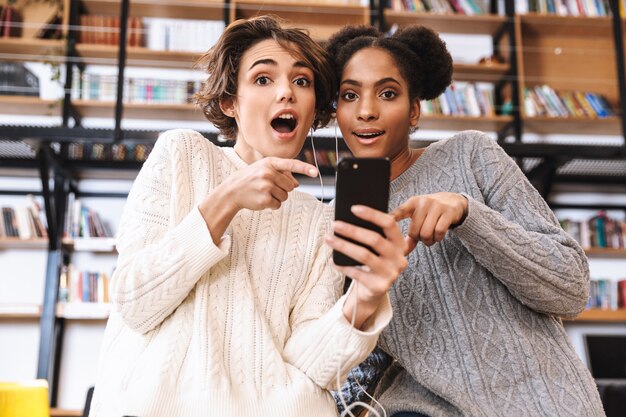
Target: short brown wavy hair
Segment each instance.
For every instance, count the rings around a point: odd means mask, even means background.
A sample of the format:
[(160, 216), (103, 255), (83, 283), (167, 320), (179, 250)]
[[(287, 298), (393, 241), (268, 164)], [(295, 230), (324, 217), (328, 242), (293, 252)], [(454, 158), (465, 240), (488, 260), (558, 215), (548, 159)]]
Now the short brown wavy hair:
[(332, 103), (336, 88), (336, 80), (327, 54), (318, 43), (311, 38), (305, 30), (296, 28), (283, 28), (278, 17), (266, 15), (243, 20), (238, 20), (230, 24), (221, 35), (217, 43), (196, 62), (195, 67), (206, 71), (209, 75), (199, 91), (194, 96), (194, 101), (202, 110), (207, 119), (213, 123), (227, 140), (236, 140), (237, 126), (235, 119), (225, 115), (220, 108), (220, 102), (237, 94), (237, 83), (239, 68), (243, 54), (254, 45), (266, 39), (272, 39), (286, 49), (291, 51), (313, 71), (316, 102), (313, 128), (324, 127), (331, 119)]

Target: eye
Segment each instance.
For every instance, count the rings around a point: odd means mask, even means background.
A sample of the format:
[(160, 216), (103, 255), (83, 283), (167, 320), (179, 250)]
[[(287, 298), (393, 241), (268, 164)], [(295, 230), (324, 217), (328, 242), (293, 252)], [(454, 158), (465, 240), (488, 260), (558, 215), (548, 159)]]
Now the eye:
[(311, 85), (311, 81), (306, 77), (302, 77), (297, 79), (293, 82), (298, 86), (303, 87), (307, 87)]
[(396, 97), (397, 95), (395, 91), (390, 90), (386, 90), (381, 93), (381, 96), (385, 99), (392, 99)]
[(341, 96), (342, 99), (346, 101), (353, 101), (357, 99), (358, 98), (357, 94), (351, 91), (346, 91), (348, 92), (344, 92)]
[(267, 85), (271, 82), (270, 78), (264, 75), (262, 75), (255, 78), (255, 84), (260, 85)]

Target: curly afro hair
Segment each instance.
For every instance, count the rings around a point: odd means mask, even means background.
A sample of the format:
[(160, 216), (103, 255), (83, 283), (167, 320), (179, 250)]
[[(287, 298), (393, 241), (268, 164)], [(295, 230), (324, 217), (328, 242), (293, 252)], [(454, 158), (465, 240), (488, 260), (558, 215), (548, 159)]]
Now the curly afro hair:
[(369, 47), (381, 48), (389, 52), (395, 61), (402, 75), (408, 83), (410, 99), (430, 100), (440, 95), (451, 83), (453, 67), (452, 59), (445, 43), (436, 32), (426, 27), (418, 25), (411, 25), (401, 28), (389, 37), (370, 26), (346, 26), (330, 38), (326, 45), (326, 49), (331, 57), (337, 79), (339, 81), (344, 68), (349, 59), (360, 50)]

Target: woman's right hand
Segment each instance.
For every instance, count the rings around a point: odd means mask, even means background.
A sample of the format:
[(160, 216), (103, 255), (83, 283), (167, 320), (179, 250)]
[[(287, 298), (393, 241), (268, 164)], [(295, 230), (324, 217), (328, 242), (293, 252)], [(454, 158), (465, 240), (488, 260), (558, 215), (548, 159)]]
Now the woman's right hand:
[(198, 207), (211, 233), (214, 243), (218, 244), (223, 234), (230, 223), (239, 210), (244, 209), (259, 211), (265, 209), (278, 209), (287, 198), (289, 193), (300, 184), (294, 177), (294, 173), (315, 177), (319, 171), (312, 165), (295, 159), (286, 159), (274, 157), (266, 157), (247, 166), (235, 172), (206, 196)]

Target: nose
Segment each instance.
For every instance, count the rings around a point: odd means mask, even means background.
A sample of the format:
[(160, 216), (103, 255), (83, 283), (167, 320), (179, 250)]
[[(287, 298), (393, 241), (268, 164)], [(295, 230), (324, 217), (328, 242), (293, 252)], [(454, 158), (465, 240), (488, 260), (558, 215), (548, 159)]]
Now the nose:
[(281, 103), (286, 102), (294, 102), (295, 98), (293, 86), (294, 86), (290, 80), (284, 80), (278, 83), (277, 96), (277, 101)]
[(376, 120), (378, 115), (375, 98), (368, 94), (364, 94), (360, 99), (359, 106), (357, 114), (357, 118), (362, 121), (369, 121)]

